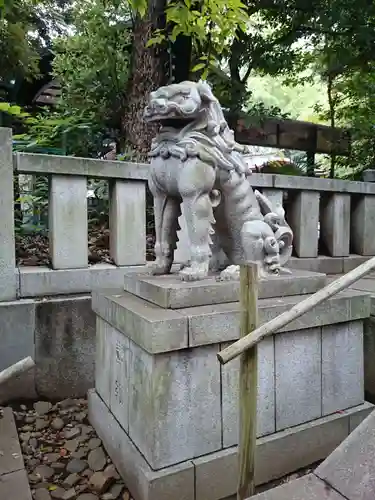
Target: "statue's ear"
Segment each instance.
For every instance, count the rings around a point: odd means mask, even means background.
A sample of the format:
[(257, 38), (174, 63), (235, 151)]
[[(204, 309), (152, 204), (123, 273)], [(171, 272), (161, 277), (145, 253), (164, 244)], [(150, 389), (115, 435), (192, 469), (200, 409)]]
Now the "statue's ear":
[(202, 80), (198, 82), (197, 87), (200, 96), (203, 101), (211, 102), (218, 101), (212, 92), (212, 91), (208, 83)]

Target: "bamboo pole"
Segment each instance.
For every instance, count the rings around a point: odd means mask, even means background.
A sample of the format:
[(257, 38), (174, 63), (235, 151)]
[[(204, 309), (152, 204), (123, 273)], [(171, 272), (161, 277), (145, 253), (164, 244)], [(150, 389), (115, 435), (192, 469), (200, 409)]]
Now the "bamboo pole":
[[(237, 500), (243, 500), (253, 495), (255, 488), (254, 476), (255, 472), (255, 457), (256, 443), (257, 411), (257, 345), (254, 345), (252, 348), (243, 353), (240, 360), (239, 399), (239, 471), (237, 491)], [(246, 336), (248, 332), (256, 329), (258, 322), (258, 312), (257, 308), (258, 290), (258, 271), (257, 264), (253, 264), (246, 266), (241, 266), (240, 277), (240, 294), (241, 312), (240, 335), (242, 337)]]
[(375, 256), (348, 273), (342, 276), (333, 282), (294, 306), (288, 311), (285, 312), (268, 322), (262, 325), (254, 331), (241, 338), (217, 354), (217, 356), (221, 364), (225, 364), (235, 358), (248, 349), (250, 349), (266, 337), (274, 333), (324, 301), (350, 286), (375, 268)]
[(31, 357), (27, 357), (4, 370), (0, 372), (0, 385), (6, 382), (13, 377), (20, 375), (22, 373), (27, 371), (36, 365)]

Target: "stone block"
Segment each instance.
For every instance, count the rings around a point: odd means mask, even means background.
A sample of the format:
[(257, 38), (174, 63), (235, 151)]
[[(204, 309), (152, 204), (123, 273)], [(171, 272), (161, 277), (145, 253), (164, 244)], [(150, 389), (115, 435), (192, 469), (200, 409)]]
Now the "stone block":
[(89, 403), (89, 419), (103, 442), (105, 448), (134, 498), (138, 500), (195, 500), (194, 471), (194, 465), (190, 460), (182, 464), (157, 471), (152, 470), (125, 432), (96, 393), (91, 390), (88, 395)]
[(318, 235), (319, 213), (319, 207), (320, 193), (312, 191), (301, 191), (294, 194), (296, 195), (291, 199), (291, 204), (287, 212), (287, 220), (293, 230), (294, 236), (294, 248), (298, 257), (317, 257), (318, 253)]
[(326, 326), (322, 328), (322, 405), (323, 416), (351, 407), (356, 406), (364, 402), (363, 349), (363, 321), (350, 322)]
[(320, 418), (316, 420), (278, 432), (270, 436), (259, 438), (259, 452), (257, 452), (256, 479), (256, 484), (262, 484), (281, 477), (289, 473), (312, 464), (326, 457), (347, 437), (349, 430), (349, 415), (355, 413), (348, 411), (342, 413)]
[[(255, 482), (257, 486), (273, 481), (299, 469), (310, 465), (326, 457), (348, 436), (348, 424), (349, 418), (354, 417), (363, 411), (363, 404), (357, 409), (351, 409), (338, 414), (329, 416), (257, 439), (255, 474)], [(229, 498), (236, 492), (238, 464), (237, 447), (233, 447), (202, 457), (193, 460), (195, 468), (196, 500), (218, 500)]]
[(325, 481), (346, 498), (350, 500), (373, 500), (375, 493), (375, 438), (374, 434), (375, 422), (375, 413), (373, 412), (365, 419), (331, 455), (315, 470), (315, 474), (321, 479)]
[(364, 325), (364, 386), (366, 398), (369, 402), (375, 403), (375, 365), (374, 361), (375, 357), (375, 317), (372, 316), (365, 320)]
[[(35, 359), (34, 331), (35, 327), (35, 306), (33, 301), (26, 300), (12, 302), (0, 303), (0, 371), (29, 356)], [(10, 400), (26, 398), (33, 398), (36, 396), (35, 387), (35, 370), (33, 369), (10, 380), (6, 383), (0, 386), (0, 401), (5, 402)]]
[(75, 176), (56, 176), (52, 175), (50, 181), (49, 214), (49, 235), (50, 251), (53, 269), (68, 269), (83, 268), (88, 266), (88, 227), (87, 204), (87, 181), (85, 177)]
[(0, 176), (1, 180), (0, 189), (0, 211), (1, 215), (0, 232), (0, 301), (16, 299), (17, 294), (17, 285), (15, 271), (15, 245), (14, 222), (14, 204), (13, 175), (12, 148), (12, 130), (9, 128), (4, 128), (0, 127)]
[(32, 500), (32, 497), (30, 489), (27, 475), (25, 469), (22, 469), (0, 477), (0, 498), (4, 499)]
[(275, 336), (275, 379), (276, 401), (276, 430), (280, 430), (307, 422), (320, 417), (321, 413), (321, 330), (319, 327), (281, 334)]
[(129, 394), (129, 436), (154, 470), (176, 464), (185, 460), (218, 450), (222, 447), (221, 424), (220, 379), (220, 367), (216, 357), (218, 346), (204, 346), (193, 350), (177, 351), (165, 354), (151, 355), (131, 342)]
[[(95, 391), (89, 391), (89, 418), (134, 498), (142, 500), (221, 500), (235, 493), (237, 485), (237, 447), (215, 452), (205, 456), (186, 461), (178, 465), (152, 472), (145, 460)], [(256, 485), (264, 484), (324, 458), (336, 448), (348, 435), (350, 418), (362, 412), (365, 404), (357, 408), (348, 410), (261, 438), (257, 439), (256, 474)]]
[(95, 356), (95, 316), (92, 311), (89, 297), (50, 299), (46, 301), (36, 302), (35, 348), (36, 374), (36, 383), (39, 396), (54, 399), (57, 394), (59, 398), (81, 396), (87, 392), (94, 384)]
[(357, 255), (351, 254), (353, 255), (349, 255), (349, 257), (344, 257), (343, 260), (343, 273), (347, 273), (361, 264), (368, 260), (368, 257)]
[(146, 198), (146, 184), (142, 182), (117, 180), (110, 183), (110, 214), (109, 218), (110, 226), (110, 253), (116, 265), (120, 266), (131, 265), (140, 265), (145, 264), (146, 258), (146, 212), (145, 208)]
[(3, 405), (13, 401), (14, 402), (21, 400), (36, 400), (38, 396), (36, 391), (35, 368), (24, 373), (9, 380), (0, 386), (0, 405)]
[(375, 182), (375, 170), (373, 169), (367, 169), (362, 172), (362, 178), (364, 182)]
[(283, 191), (281, 190), (264, 188), (266, 189), (262, 189), (262, 194), (266, 196), (276, 208), (277, 205), (283, 206)]
[(35, 353), (34, 342), (35, 314), (35, 305), (33, 301), (29, 300), (0, 303), (0, 343), (1, 347), (0, 356), (0, 371), (28, 356), (34, 357)]
[(238, 462), (237, 447), (227, 449), (202, 457), (193, 460), (195, 472), (195, 482), (196, 486), (195, 493), (195, 500), (212, 500), (225, 499), (231, 495), (236, 491), (238, 474)]
[(350, 195), (342, 193), (335, 193), (322, 199), (320, 220), (321, 238), (326, 246), (329, 253), (332, 256), (340, 257), (341, 256), (349, 256), (350, 222)]
[(95, 373), (95, 388), (98, 394), (108, 407), (110, 408), (111, 393), (113, 370), (111, 370), (111, 356), (112, 352), (110, 335), (115, 329), (110, 325), (98, 316), (96, 318), (96, 342)]
[(343, 272), (343, 258), (339, 257), (330, 257), (320, 255), (316, 257), (306, 258), (291, 257), (287, 265), (291, 269), (296, 269), (327, 274), (339, 274)]
[[(258, 437), (275, 432), (275, 373), (274, 350), (274, 337), (269, 337), (261, 342), (258, 346), (258, 391), (257, 406), (257, 435)], [(222, 404), (223, 447), (226, 448), (238, 444), (239, 421), (239, 360), (238, 358), (225, 365), (221, 366)], [(226, 344), (222, 344), (221, 349), (225, 348)]]
[[(23, 459), (18, 437), (18, 434), (14, 418), (12, 409), (9, 407), (3, 409), (3, 414), (1, 419), (0, 417), (0, 449), (2, 453), (0, 455), (0, 485), (1, 483), (1, 478), (6, 475), (24, 468), (24, 464)], [(6, 498), (1, 496), (0, 496), (0, 498)]]
[[(239, 281), (218, 281), (217, 276), (213, 276), (201, 281), (191, 282), (184, 282), (176, 275), (153, 276), (132, 274), (124, 276), (124, 290), (161, 307), (175, 309), (234, 302), (238, 301), (239, 295)], [(296, 270), (290, 275), (275, 275), (259, 282), (259, 298), (268, 298), (301, 295), (315, 292), (325, 286), (326, 278), (324, 274)]]
[(149, 174), (149, 164), (123, 161), (113, 161), (90, 158), (86, 158), (67, 156), (59, 156), (43, 155), (36, 153), (15, 153), (14, 156), (16, 169), (20, 172), (31, 174), (35, 173), (45, 175), (50, 174), (71, 176), (76, 175), (90, 178), (111, 179), (115, 178), (127, 180), (140, 180), (147, 181)]
[(130, 355), (129, 340), (121, 333), (102, 319), (97, 316), (96, 329), (96, 352), (95, 375), (95, 387), (97, 392), (124, 430), (129, 431), (129, 422), (128, 418), (129, 408), (129, 359)]
[(375, 279), (372, 277), (367, 276), (362, 279), (358, 280), (351, 285), (350, 288), (352, 289), (359, 290), (365, 292), (371, 293), (375, 293)]
[(132, 266), (118, 267), (111, 264), (101, 263), (80, 269), (51, 269), (46, 267), (36, 266), (19, 267), (19, 274), (20, 288), (19, 295), (23, 298), (82, 293), (91, 293), (93, 290), (110, 288), (119, 290), (123, 288), (124, 275), (133, 272), (142, 272), (146, 270), (146, 266)]
[(187, 317), (176, 311), (160, 309), (161, 308), (125, 292), (115, 294), (96, 292), (92, 292), (92, 308), (96, 314), (127, 336), (133, 341), (147, 351), (153, 353), (171, 351), (177, 349), (182, 349), (188, 347), (188, 322)]
[(343, 496), (339, 494), (323, 481), (318, 478), (313, 474), (309, 474), (305, 476), (256, 495), (251, 497), (254, 500), (346, 500)]
[[(92, 295), (92, 307), (96, 314), (123, 333), (150, 353), (164, 352), (207, 344), (216, 344), (237, 339), (239, 334), (239, 303), (233, 303), (187, 308), (176, 310), (166, 310), (126, 292), (116, 293), (112, 291), (102, 292), (94, 291)], [(316, 307), (285, 327), (280, 331), (290, 331), (336, 323), (362, 319), (369, 316), (371, 304), (370, 297), (366, 292), (349, 290), (340, 293)], [(293, 306), (305, 298), (305, 296), (295, 296), (276, 299), (259, 299), (259, 316), (260, 324), (265, 323)]]
[(108, 325), (112, 330), (110, 336), (110, 345), (112, 353), (111, 360), (111, 364), (106, 366), (112, 371), (111, 381), (110, 404), (110, 408), (113, 414), (125, 431), (128, 431), (129, 427), (129, 384), (130, 346), (130, 342), (128, 338), (112, 327)]
[(374, 405), (371, 403), (366, 401), (366, 402), (361, 405), (361, 410), (358, 411), (349, 416), (349, 432), (353, 432), (354, 429), (360, 425), (363, 420), (371, 413), (374, 411)]
[[(281, 174), (273, 174), (273, 187), (276, 188), (288, 190), (311, 191), (327, 192), (365, 194), (375, 194), (375, 188), (372, 184), (358, 181), (346, 181), (337, 179), (315, 178), (303, 176), (289, 176)], [(260, 174), (254, 174), (254, 176)]]
[(375, 256), (375, 244), (374, 231), (373, 229), (375, 225), (375, 196), (371, 195), (358, 197), (360, 199), (352, 199), (351, 227), (350, 236), (350, 242), (352, 250), (359, 255), (368, 256)]
[[(189, 324), (189, 345), (193, 346), (237, 340), (239, 333), (240, 312), (238, 303), (231, 303), (212, 306), (193, 307), (177, 311), (188, 318)], [(340, 293), (316, 307), (296, 320), (282, 328), (279, 332), (299, 330), (306, 328), (331, 324), (366, 318), (370, 315), (370, 309), (371, 305), (370, 296), (364, 292), (349, 290)], [(295, 296), (276, 299), (263, 299), (258, 302), (260, 324), (266, 323), (305, 298), (305, 296)]]

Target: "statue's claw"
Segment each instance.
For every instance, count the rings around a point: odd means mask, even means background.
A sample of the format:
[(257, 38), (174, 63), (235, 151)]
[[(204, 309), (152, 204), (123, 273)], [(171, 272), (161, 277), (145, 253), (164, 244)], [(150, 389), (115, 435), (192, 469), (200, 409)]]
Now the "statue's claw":
[(228, 281), (233, 280), (231, 281), (239, 280), (240, 278), (240, 266), (236, 265), (230, 265), (220, 273), (220, 280), (224, 281)]
[(156, 260), (147, 264), (147, 273), (153, 275), (160, 275), (169, 274), (172, 264), (171, 260), (167, 258), (157, 258)]
[(196, 281), (201, 280), (207, 277), (209, 268), (209, 262), (202, 262), (200, 263), (193, 263), (186, 267), (180, 270), (179, 274), (182, 281)]

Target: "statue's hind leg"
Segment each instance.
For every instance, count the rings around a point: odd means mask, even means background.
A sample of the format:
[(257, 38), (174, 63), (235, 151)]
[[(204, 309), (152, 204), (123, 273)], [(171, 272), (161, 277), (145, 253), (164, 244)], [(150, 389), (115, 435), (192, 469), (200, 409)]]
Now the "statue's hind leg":
[(156, 260), (148, 265), (152, 274), (158, 275), (167, 274), (170, 272), (173, 263), (177, 240), (178, 218), (180, 214), (180, 200), (168, 196), (164, 192), (153, 190), (154, 198), (155, 237), (156, 236), (154, 249)]

